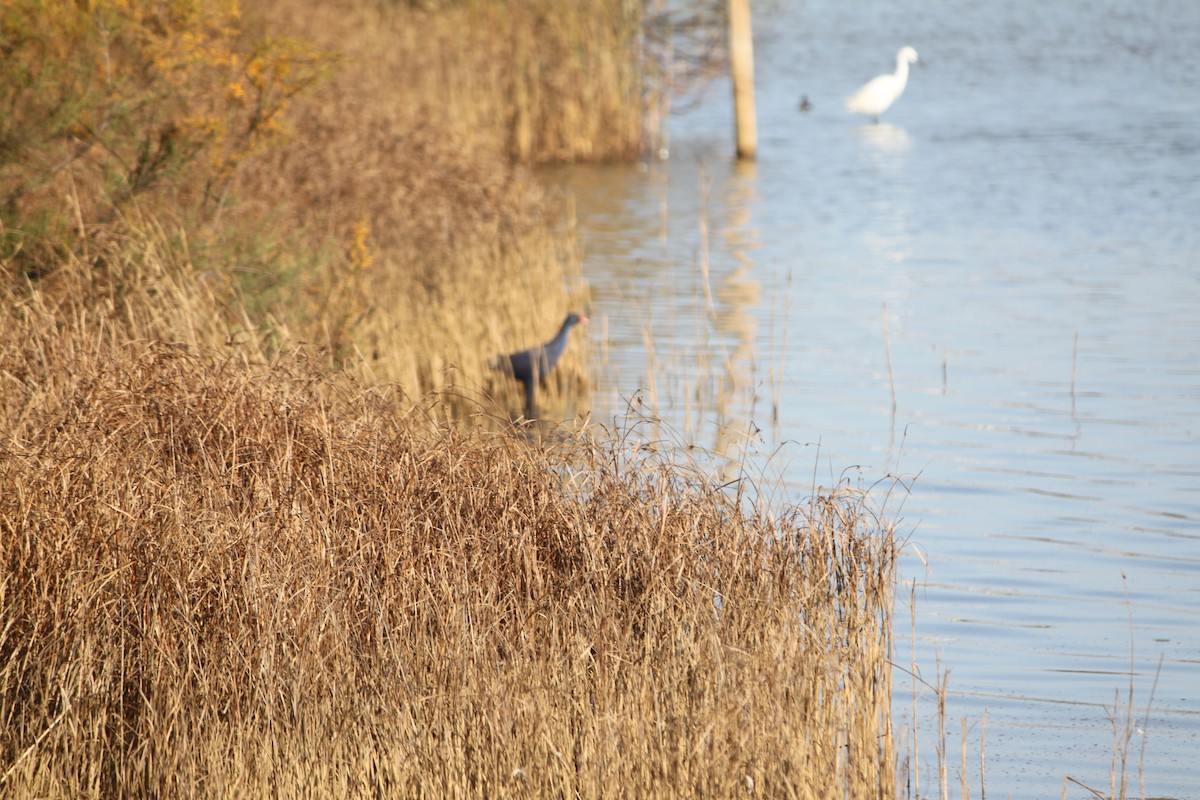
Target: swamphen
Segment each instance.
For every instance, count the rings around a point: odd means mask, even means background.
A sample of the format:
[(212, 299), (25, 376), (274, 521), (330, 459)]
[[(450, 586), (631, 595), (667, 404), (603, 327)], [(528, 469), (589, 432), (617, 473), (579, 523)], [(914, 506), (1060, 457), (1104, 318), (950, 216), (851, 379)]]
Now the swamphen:
[(492, 367), (506, 370), (525, 385), (525, 419), (530, 420), (536, 419), (536, 387), (553, 369), (561, 357), (567, 343), (570, 330), (577, 324), (588, 325), (588, 318), (573, 312), (567, 315), (555, 337), (544, 344), (495, 358), (492, 362)]

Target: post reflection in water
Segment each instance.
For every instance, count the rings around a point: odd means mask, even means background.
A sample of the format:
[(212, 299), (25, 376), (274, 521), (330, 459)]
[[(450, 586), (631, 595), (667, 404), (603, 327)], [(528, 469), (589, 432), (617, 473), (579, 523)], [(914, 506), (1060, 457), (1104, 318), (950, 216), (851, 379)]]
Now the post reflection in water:
[[(761, 245), (755, 222), (758, 172), (753, 164), (733, 165), (700, 160), (639, 168), (583, 167), (543, 171), (543, 180), (587, 201), (586, 224), (581, 225), (581, 242), (587, 264), (603, 265), (606, 274), (589, 276), (597, 341), (597, 377), (592, 396), (595, 418), (619, 422), (629, 416), (660, 428), (661, 439), (711, 447), (710, 454), (732, 469), (740, 465), (745, 447), (753, 442), (758, 428), (750, 422), (757, 399), (756, 348), (761, 317), (762, 284), (756, 273), (755, 252)], [(714, 247), (722, 256), (714, 262), (709, 250)]]
[(742, 448), (748, 438), (753, 439), (756, 431), (750, 412), (755, 392), (755, 343), (758, 325), (757, 311), (762, 291), (762, 284), (754, 275), (754, 251), (759, 248), (758, 231), (753, 226), (753, 213), (757, 198), (755, 190), (757, 168), (756, 164), (739, 162), (726, 186), (727, 195), (723, 204), (725, 212), (718, 229), (733, 267), (721, 280), (715, 296), (719, 304), (715, 309), (710, 306), (710, 313), (715, 329), (733, 344), (725, 349), (723, 362), (724, 372), (714, 405), (717, 415), (713, 452), (723, 458), (725, 478), (732, 478), (740, 468)]

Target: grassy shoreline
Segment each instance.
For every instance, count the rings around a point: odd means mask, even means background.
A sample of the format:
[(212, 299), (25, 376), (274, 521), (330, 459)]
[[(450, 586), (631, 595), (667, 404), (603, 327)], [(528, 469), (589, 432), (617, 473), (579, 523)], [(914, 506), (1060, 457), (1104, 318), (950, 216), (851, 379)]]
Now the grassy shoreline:
[[(639, 77), (628, 48), (634, 5), (598, 1), (560, 18), (551, 3), (341, 4), (49, 4), (20, 0), (0, 12), (0, 25), (19, 46), (5, 63), (6, 121), (0, 238), (0, 793), (14, 797), (402, 795), (444, 797), (742, 794), (894, 797), (890, 654), (894, 540), (862, 496), (843, 491), (794, 508), (755, 509), (727, 486), (622, 432), (579, 427), (536, 441), (514, 435), (506, 419), (522, 404), (516, 384), (485, 369), (488, 356), (546, 338), (545, 322), (586, 301), (567, 214), (544, 195), (520, 161), (627, 157), (641, 142), (641, 109), (629, 100)], [(584, 348), (571, 348), (555, 376), (576, 394), (586, 386)]]
[(751, 784), (766, 794), (892, 796), (890, 624), (894, 544), (853, 494), (821, 498), (781, 516), (758, 517), (712, 480), (647, 453), (577, 435), (544, 447), (508, 435), (462, 432), (415, 411), (398, 414), (394, 395), (305, 371), (298, 363), (256, 367), (147, 342), (98, 347), (96, 331), (60, 332), (29, 307), (23, 323), (8, 317), (0, 369), (8, 380), (0, 516), (4, 614), (0, 690), (6, 794), (13, 796), (230, 796), (271, 789), (278, 796), (397, 794), (412, 796), (730, 795)]

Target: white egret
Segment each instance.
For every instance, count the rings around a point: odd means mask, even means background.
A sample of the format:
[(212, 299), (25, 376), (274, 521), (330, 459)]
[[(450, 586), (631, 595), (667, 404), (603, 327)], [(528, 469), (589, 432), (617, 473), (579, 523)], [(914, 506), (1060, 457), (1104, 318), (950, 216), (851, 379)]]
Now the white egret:
[(870, 80), (846, 100), (845, 106), (848, 111), (868, 115), (877, 123), (880, 115), (893, 104), (905, 90), (909, 72), (909, 64), (918, 62), (918, 54), (912, 47), (906, 46), (898, 51), (896, 58), (896, 69), (894, 73), (880, 75)]

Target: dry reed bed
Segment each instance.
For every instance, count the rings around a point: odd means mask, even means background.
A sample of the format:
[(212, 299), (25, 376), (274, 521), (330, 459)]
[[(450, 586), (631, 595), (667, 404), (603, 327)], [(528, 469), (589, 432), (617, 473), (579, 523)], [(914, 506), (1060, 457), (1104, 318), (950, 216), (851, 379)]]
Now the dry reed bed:
[[(527, 159), (630, 156), (638, 148), (641, 114), (634, 44), (639, 18), (620, 3), (600, 0), (565, 10), (551, 2), (448, 3), (429, 13), (401, 3), (387, 8), (354, 0), (323, 4), (294, 0), (281, 4), (251, 3), (251, 12), (265, 28), (300, 35), (339, 57), (327, 80), (295, 100), (289, 115), (289, 141), (245, 164), (238, 181), (239, 223), (261, 219), (247, 248), (264, 254), (234, 267), (275, 318), (285, 321), (292, 337), (323, 345), (370, 382), (398, 382), (413, 397), (440, 391), (450, 415), (459, 417), (482, 401), (492, 413), (518, 412), (522, 404), (518, 384), (485, 368), (489, 357), (549, 339), (568, 310), (585, 310), (586, 300), (568, 214), (542, 191), (527, 169), (509, 162), (517, 116), (530, 142)], [(585, 390), (582, 348), (570, 348), (547, 397), (549, 413), (558, 413), (557, 386)], [(525, 73), (519, 69), (514, 47), (529, 51)], [(367, 259), (352, 257), (356, 231)]]
[(481, 147), (525, 163), (576, 161), (630, 161), (647, 151), (646, 140), (657, 132), (645, 130), (646, 94), (654, 77), (643, 27), (644, 3), (627, 0), (582, 0), (567, 5), (553, 0), (476, 0), (427, 3), (380, 3), (355, 0), (261, 2), (252, 0), (248, 7), (274, 29), (294, 31), (345, 53), (349, 60), (370, 70), (360, 75), (367, 85), (350, 92), (401, 101), (390, 113), (443, 132), (455, 141)]
[(7, 796), (398, 796), (432, 797), (711, 796), (890, 797), (895, 795), (889, 719), (892, 540), (856, 497), (839, 495), (768, 520), (730, 492), (629, 442), (602, 444), (579, 434), (542, 446), (511, 435), (464, 434), (442, 426), (424, 405), (402, 412), (387, 389), (366, 390), (316, 374), (297, 357), (267, 368), (242, 357), (124, 338), (108, 309), (52, 304), (35, 292), (6, 300), (0, 343), (0, 789)]
[[(319, 347), (334, 368), (355, 370), (366, 382), (399, 382), (411, 398), (443, 391), (446, 415), (461, 417), (479, 401), (498, 414), (522, 408), (519, 387), (485, 368), (489, 357), (548, 339), (568, 310), (586, 310), (568, 218), (509, 155), (533, 162), (557, 158), (621, 158), (636, 153), (642, 128), (637, 51), (638, 6), (615, 0), (592, 0), (567, 9), (549, 0), (476, 3), (247, 2), (244, 15), (228, 4), (58, 4), (48, 11), (30, 0), (0, 14), (0, 26), (19, 31), (1, 96), (12, 109), (12, 147), (0, 155), (0, 258), (34, 279), (56, 272), (58, 260), (87, 246), (95, 227), (153, 221), (170, 244), (174, 271), (201, 270), (245, 299), (247, 325), (283, 348), (302, 341)], [(584, 389), (583, 360), (573, 347), (554, 380)], [(74, 76), (107, 75), (109, 68), (121, 80), (75, 80)]]

